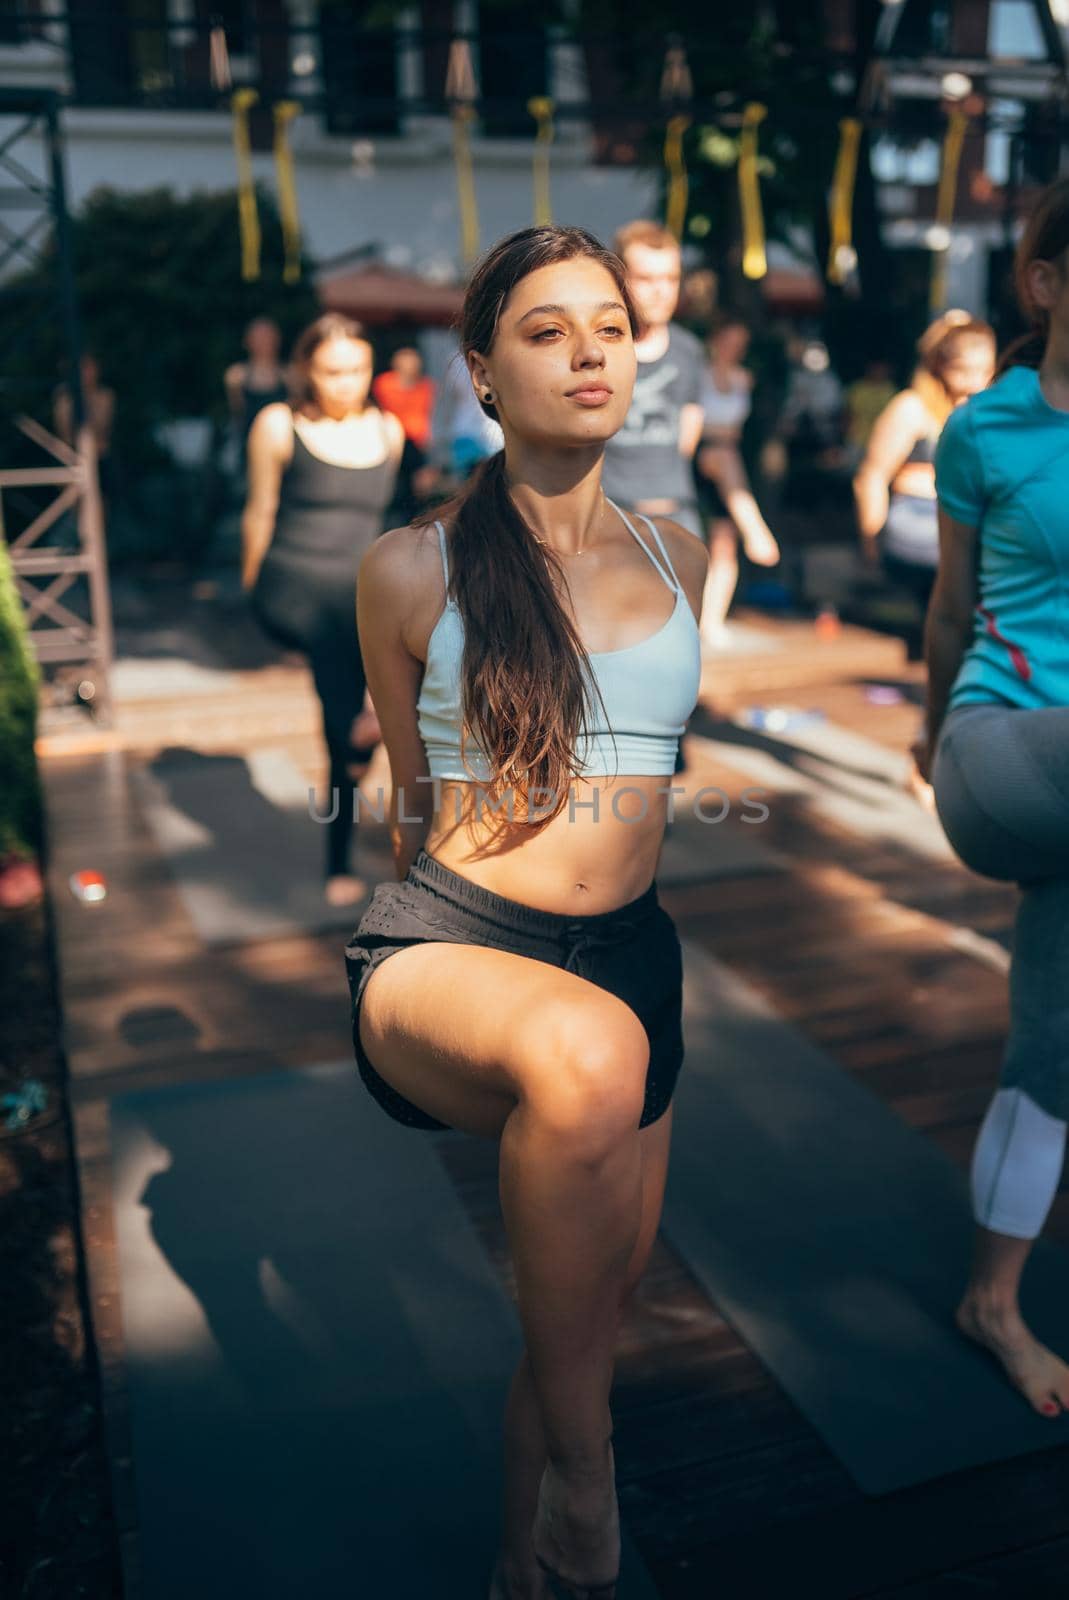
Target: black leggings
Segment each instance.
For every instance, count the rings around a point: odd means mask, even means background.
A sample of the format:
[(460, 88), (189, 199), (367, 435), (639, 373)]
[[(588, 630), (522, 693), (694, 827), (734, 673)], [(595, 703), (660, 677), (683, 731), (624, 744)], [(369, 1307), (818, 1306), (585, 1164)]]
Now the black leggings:
[(1051, 1117), (1069, 1122), (1069, 824), (1069, 707), (1018, 708), (1000, 703), (964, 703), (948, 712), (939, 739), (931, 776), (939, 813), (950, 842), (967, 867), (990, 878), (1018, 882), (1021, 893), (1014, 933), (1010, 986), (1011, 1026), (1000, 1087), (1021, 1089)]
[(353, 747), (350, 742), (351, 725), (363, 707), (366, 681), (355, 621), (355, 585), (352, 579), (325, 582), (281, 561), (272, 562), (269, 556), (264, 563), (252, 594), (253, 611), (266, 632), (285, 648), (300, 650), (307, 656), (321, 706), (324, 737), (329, 757), (329, 783), (328, 812), (336, 813), (327, 828), (326, 876), (346, 875), (350, 870), (355, 785), (347, 767), (369, 761), (373, 747)]

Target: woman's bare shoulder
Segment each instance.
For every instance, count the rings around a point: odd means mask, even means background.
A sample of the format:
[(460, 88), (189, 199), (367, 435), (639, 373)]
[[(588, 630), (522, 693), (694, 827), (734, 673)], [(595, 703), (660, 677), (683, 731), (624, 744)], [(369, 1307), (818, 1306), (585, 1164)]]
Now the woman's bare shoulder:
[(896, 394), (885, 409), (884, 416), (890, 418), (903, 425), (916, 427), (919, 432), (929, 431), (933, 420), (924, 399), (917, 389), (909, 387)]
[(434, 523), (403, 525), (384, 532), (367, 551), (360, 566), (359, 581), (362, 586), (373, 585), (377, 595), (392, 606), (401, 605), (404, 614), (409, 614), (423, 602), (436, 595), (440, 603), (445, 584), (437, 533)]
[(691, 587), (689, 579), (703, 585), (708, 561), (708, 551), (702, 539), (690, 530), (669, 518), (657, 517), (652, 519), (666, 544), (669, 555), (684, 587)]
[(271, 403), (261, 408), (253, 421), (250, 431), (250, 439), (255, 438), (285, 451), (291, 450), (294, 430), (294, 419), (292, 410), (286, 401)]

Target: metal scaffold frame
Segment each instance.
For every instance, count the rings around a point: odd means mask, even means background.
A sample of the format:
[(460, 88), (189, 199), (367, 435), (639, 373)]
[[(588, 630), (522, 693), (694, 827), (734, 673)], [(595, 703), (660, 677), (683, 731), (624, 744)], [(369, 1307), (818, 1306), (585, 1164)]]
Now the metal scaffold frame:
[[(3, 496), (4, 490), (42, 488), (56, 491), (45, 507), (10, 541), (8, 546), (34, 652), (40, 664), (86, 664), (86, 698), (103, 724), (111, 721), (110, 672), (113, 656), (113, 638), (104, 523), (94, 440), (86, 420), (81, 378), (81, 343), (64, 175), (64, 151), (59, 98), (53, 91), (0, 89), (0, 119), (14, 121), (0, 140), (0, 280), (13, 261), (53, 267), (55, 289), (50, 309), (62, 330), (74, 445), (64, 442), (39, 421), (25, 415), (14, 418), (16, 427), (50, 458), (48, 465), (0, 469), (0, 536), (4, 531)], [(72, 515), (77, 532), (76, 550), (42, 544), (43, 537), (62, 517)], [(88, 619), (74, 613), (61, 598), (83, 577), (88, 585)], [(40, 176), (15, 153), (32, 141), (45, 158)]]

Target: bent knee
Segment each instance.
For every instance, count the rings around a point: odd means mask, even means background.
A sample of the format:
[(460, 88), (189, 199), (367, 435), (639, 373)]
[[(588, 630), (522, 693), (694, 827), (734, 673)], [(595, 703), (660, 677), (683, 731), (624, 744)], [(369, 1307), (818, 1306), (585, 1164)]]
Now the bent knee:
[(527, 1100), (540, 1116), (550, 1122), (561, 1137), (572, 1141), (593, 1160), (601, 1157), (639, 1126), (643, 1109), (649, 1056), (649, 1041), (639, 1018), (622, 1002), (607, 996), (596, 1004), (570, 1004), (549, 1010), (541, 1020), (538, 1063), (526, 1078)]

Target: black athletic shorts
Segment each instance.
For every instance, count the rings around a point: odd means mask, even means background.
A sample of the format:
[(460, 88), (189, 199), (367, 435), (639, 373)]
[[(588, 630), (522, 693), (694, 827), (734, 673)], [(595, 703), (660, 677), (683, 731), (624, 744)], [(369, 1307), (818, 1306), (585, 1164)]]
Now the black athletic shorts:
[(659, 904), (654, 883), (633, 902), (606, 913), (572, 917), (534, 909), (480, 887), (421, 850), (403, 882), (378, 885), (346, 951), (354, 1048), (361, 1077), (373, 1096), (395, 1121), (434, 1131), (446, 1126), (396, 1092), (378, 1075), (362, 1048), (359, 1035), (359, 1008), (365, 986), (376, 967), (395, 952), (419, 943), (438, 942), (481, 945), (530, 957), (575, 973), (624, 1001), (642, 1022), (651, 1046), (641, 1127), (656, 1121), (668, 1108), (682, 1062), (682, 968), (680, 944), (672, 920)]

